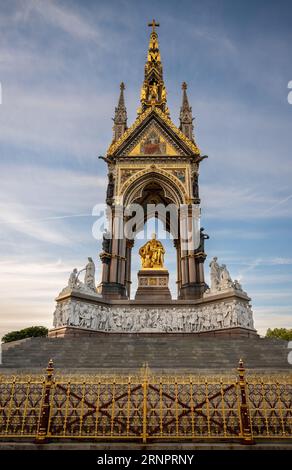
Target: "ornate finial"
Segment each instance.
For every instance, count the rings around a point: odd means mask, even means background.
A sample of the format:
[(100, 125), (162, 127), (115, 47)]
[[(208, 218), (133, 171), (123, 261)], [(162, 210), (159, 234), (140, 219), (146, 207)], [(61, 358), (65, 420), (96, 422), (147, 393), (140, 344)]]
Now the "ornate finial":
[(182, 105), (180, 111), (180, 129), (190, 140), (194, 140), (193, 133), (193, 125), (192, 108), (190, 107), (188, 99), (186, 89), (187, 91), (187, 83), (183, 81), (182, 86), (183, 93), (182, 100)]
[(123, 134), (127, 128), (127, 112), (125, 104), (124, 95), (125, 86), (124, 82), (120, 82), (120, 94), (119, 98), (118, 105), (115, 109), (115, 115), (113, 121), (114, 121), (113, 132), (113, 141), (117, 141)]
[(48, 363), (48, 368), (52, 368), (53, 366), (53, 362), (52, 358), (51, 358)]
[(244, 359), (240, 358), (238, 366), (239, 369), (240, 367), (240, 369), (244, 368), (244, 365), (243, 360)]
[(155, 30), (155, 27), (159, 27), (160, 25), (160, 24), (155, 22), (155, 19), (153, 19), (151, 23), (148, 23), (148, 26), (151, 27), (152, 27), (152, 31), (154, 34)]
[(140, 97), (141, 105), (137, 112), (140, 114), (150, 107), (158, 107), (168, 115), (168, 109), (166, 104), (167, 98), (167, 94), (163, 79), (163, 74), (157, 34), (154, 28), (160, 25), (153, 20), (148, 26), (152, 27), (152, 31), (150, 35), (150, 39), (146, 64), (145, 65), (145, 74)]
[(52, 377), (54, 370), (54, 364), (52, 359), (50, 359), (48, 363), (48, 365), (46, 369), (47, 373), (47, 377), (50, 379)]

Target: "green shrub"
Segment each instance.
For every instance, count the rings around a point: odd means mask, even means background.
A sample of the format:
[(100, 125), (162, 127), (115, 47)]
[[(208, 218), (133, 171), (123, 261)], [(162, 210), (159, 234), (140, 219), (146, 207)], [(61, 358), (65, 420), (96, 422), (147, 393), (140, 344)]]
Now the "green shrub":
[(34, 327), (30, 327), (17, 331), (13, 331), (8, 333), (2, 337), (2, 342), (6, 343), (9, 342), (20, 340), (26, 338), (32, 337), (47, 336), (48, 332), (48, 328), (41, 326), (32, 326)]
[(276, 338), (283, 339), (287, 341), (288, 341), (292, 340), (292, 329), (281, 328), (277, 328), (271, 329), (269, 328), (266, 333), (266, 337), (272, 338)]

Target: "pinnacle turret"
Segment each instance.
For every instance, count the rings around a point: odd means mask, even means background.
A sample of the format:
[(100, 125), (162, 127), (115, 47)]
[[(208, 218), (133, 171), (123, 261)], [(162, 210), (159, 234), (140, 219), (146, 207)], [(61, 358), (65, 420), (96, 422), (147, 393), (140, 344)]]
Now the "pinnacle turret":
[(113, 121), (114, 121), (113, 132), (113, 141), (117, 141), (123, 134), (127, 128), (127, 112), (125, 104), (124, 93), (125, 86), (123, 82), (121, 82), (120, 87), (120, 94), (119, 98), (118, 105), (115, 109), (115, 115)]
[(182, 87), (183, 92), (182, 101), (182, 105), (180, 111), (180, 129), (190, 140), (194, 140), (193, 131), (194, 126), (193, 125), (192, 107), (190, 107), (187, 95), (187, 86), (186, 82), (183, 82)]

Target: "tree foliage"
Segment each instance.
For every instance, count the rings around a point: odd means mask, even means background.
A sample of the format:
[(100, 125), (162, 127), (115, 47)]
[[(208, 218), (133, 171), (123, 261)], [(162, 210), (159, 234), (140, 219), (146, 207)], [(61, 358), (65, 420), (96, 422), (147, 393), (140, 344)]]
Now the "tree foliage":
[(281, 339), (288, 341), (292, 340), (292, 329), (281, 328), (277, 328), (271, 329), (269, 328), (266, 333), (266, 337), (272, 338), (276, 338)]
[(33, 326), (17, 331), (13, 331), (6, 334), (6, 335), (2, 337), (2, 342), (6, 343), (9, 342), (20, 340), (26, 338), (32, 337), (47, 336), (48, 332), (48, 328), (41, 326)]

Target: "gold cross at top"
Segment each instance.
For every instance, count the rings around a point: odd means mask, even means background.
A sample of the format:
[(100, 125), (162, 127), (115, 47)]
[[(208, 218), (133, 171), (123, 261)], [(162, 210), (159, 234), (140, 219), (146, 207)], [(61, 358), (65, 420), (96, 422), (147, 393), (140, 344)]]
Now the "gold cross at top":
[(151, 23), (148, 23), (148, 26), (151, 27), (152, 27), (152, 32), (155, 32), (155, 27), (159, 27), (161, 25), (158, 23), (156, 23), (154, 19), (153, 19)]

